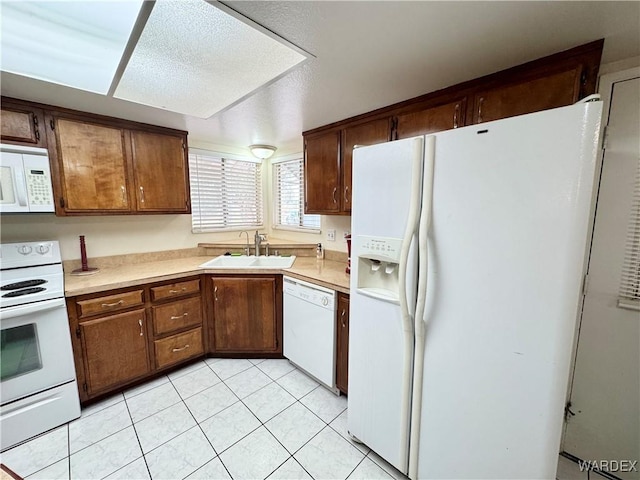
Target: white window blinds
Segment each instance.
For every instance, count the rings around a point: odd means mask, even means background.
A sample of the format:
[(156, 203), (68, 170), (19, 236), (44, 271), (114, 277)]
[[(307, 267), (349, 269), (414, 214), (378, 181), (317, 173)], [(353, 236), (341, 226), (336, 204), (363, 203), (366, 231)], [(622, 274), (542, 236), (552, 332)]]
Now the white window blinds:
[(192, 229), (194, 233), (217, 231), (221, 229), (227, 229), (262, 226), (263, 218), (261, 164), (250, 160), (229, 159), (218, 156), (214, 153), (209, 154), (189, 152), (189, 160), (192, 212)]
[(640, 159), (638, 159), (638, 167), (636, 173), (633, 198), (629, 218), (626, 242), (623, 262), (618, 304), (620, 307), (640, 310)]
[(274, 190), (274, 211), (275, 215), (274, 226), (279, 227), (285, 227), (318, 230), (320, 229), (320, 215), (310, 215), (304, 214), (304, 172), (302, 159), (297, 159), (273, 164)]

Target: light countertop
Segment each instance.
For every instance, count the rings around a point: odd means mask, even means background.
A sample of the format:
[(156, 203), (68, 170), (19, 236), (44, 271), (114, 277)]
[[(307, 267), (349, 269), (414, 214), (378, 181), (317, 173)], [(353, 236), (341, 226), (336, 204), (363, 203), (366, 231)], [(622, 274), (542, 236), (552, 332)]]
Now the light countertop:
[(188, 256), (188, 257), (116, 266), (104, 267), (96, 274), (84, 276), (75, 276), (65, 272), (65, 296), (70, 297), (127, 287), (203, 274), (282, 274), (311, 282), (344, 293), (349, 293), (349, 286), (350, 276), (345, 273), (345, 262), (329, 260), (318, 260), (314, 257), (297, 257), (293, 265), (288, 269), (213, 269), (209, 268), (203, 269), (198, 266), (214, 257), (205, 256)]

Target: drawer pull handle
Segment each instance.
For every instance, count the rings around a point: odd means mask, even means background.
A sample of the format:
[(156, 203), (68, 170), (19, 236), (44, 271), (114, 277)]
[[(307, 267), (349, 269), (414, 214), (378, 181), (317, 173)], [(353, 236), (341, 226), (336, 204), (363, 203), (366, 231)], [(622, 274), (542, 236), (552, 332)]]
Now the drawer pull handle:
[(100, 305), (104, 308), (110, 308), (118, 306), (124, 304), (124, 299), (123, 301), (122, 299), (117, 302), (111, 303), (104, 303)]
[(186, 312), (181, 315), (177, 316), (171, 316), (170, 319), (173, 320), (178, 320), (188, 316), (188, 312)]
[(143, 323), (142, 319), (139, 319), (138, 321), (140, 328), (140, 336), (143, 336)]
[(345, 318), (346, 312), (346, 311), (344, 308), (341, 313), (341, 319), (342, 327), (345, 328), (346, 328)]
[(337, 191), (337, 187), (334, 187), (332, 194), (333, 203), (336, 204), (337, 204), (337, 200), (336, 195)]
[(170, 289), (169, 292), (171, 294), (175, 294), (180, 293), (186, 291), (186, 287), (184, 287), (180, 290), (176, 290)]
[(191, 346), (188, 344), (183, 347), (179, 348), (174, 348), (173, 347), (172, 352), (179, 352), (187, 349)]

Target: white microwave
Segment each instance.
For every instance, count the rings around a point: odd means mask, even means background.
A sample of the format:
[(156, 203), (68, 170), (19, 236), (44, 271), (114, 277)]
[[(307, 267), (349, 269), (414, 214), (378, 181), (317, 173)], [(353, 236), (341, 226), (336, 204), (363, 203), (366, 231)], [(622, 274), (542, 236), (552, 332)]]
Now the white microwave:
[(54, 212), (55, 210), (49, 161), (47, 149), (14, 145), (0, 144), (0, 213)]

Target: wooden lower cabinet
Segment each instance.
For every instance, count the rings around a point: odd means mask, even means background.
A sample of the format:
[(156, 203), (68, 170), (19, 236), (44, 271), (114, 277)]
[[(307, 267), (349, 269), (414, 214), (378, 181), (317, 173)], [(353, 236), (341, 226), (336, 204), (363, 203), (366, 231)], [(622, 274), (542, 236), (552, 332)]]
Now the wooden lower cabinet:
[(204, 313), (200, 290), (201, 277), (191, 277), (180, 281), (164, 282), (84, 295), (67, 299), (67, 303), (76, 371), (81, 401), (85, 402), (144, 380), (157, 372), (174, 367), (191, 359), (203, 356), (206, 343), (206, 324), (203, 325)]
[(129, 312), (106, 316), (80, 322), (79, 329), (82, 345), (85, 368), (87, 394), (94, 395), (106, 391), (118, 385), (142, 378), (151, 371), (149, 357), (145, 309), (139, 309)]
[(179, 363), (195, 356), (198, 356), (204, 353), (202, 334), (202, 327), (197, 328), (180, 334), (154, 341), (156, 367), (159, 369)]
[(221, 277), (212, 277), (212, 335), (213, 341), (211, 351), (215, 353), (282, 353), (282, 347), (282, 284), (281, 276), (253, 275), (255, 276)]
[(337, 326), (336, 330), (337, 334), (336, 363), (336, 386), (344, 394), (348, 394), (348, 374), (349, 330), (349, 295), (342, 293), (338, 293), (337, 312)]

